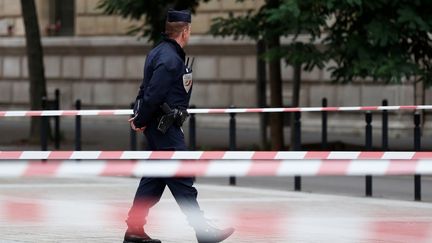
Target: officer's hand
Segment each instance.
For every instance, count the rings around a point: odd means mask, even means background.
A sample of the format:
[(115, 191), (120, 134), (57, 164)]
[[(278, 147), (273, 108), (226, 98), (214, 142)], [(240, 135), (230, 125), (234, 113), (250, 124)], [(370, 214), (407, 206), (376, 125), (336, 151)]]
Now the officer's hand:
[(134, 117), (131, 118), (127, 121), (129, 122), (132, 129), (133, 130), (137, 132), (142, 132), (144, 131), (146, 127), (137, 128), (133, 122), (134, 121)]

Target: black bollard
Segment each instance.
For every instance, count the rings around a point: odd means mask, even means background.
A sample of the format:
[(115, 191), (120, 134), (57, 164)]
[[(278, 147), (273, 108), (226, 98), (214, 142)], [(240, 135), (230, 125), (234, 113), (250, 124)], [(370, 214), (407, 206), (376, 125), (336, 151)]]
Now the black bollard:
[[(387, 110), (383, 110), (382, 113), (382, 150), (384, 151), (388, 150), (388, 112)], [(388, 102), (386, 99), (382, 101), (382, 106), (388, 106)]]
[[(292, 147), (293, 150), (296, 151), (301, 151), (301, 113), (299, 112), (295, 112), (294, 115), (294, 124), (295, 138), (295, 142)], [(301, 177), (299, 176), (295, 176), (294, 179), (294, 187), (295, 191), (301, 191)]]
[[(322, 150), (326, 150), (328, 148), (327, 135), (327, 124), (328, 116), (327, 111), (323, 111), (321, 112), (322, 116), (322, 141), (321, 146)], [(323, 98), (322, 101), (322, 107), (327, 107), (327, 98)]]
[[(136, 151), (137, 149), (137, 132), (135, 131), (131, 128), (130, 129), (130, 150), (132, 151)], [(134, 105), (134, 103), (131, 103), (130, 106), (130, 107), (133, 111)], [(132, 118), (134, 117), (134, 114), (133, 114), (129, 117)]]
[[(416, 151), (420, 151), (421, 147), (421, 129), (420, 131), (421, 116), (419, 112), (417, 110), (414, 115), (414, 150)], [(415, 173), (414, 178), (414, 197), (415, 201), (421, 201), (421, 175)]]
[[(54, 117), (55, 123), (55, 132), (54, 136), (55, 144), (55, 149), (58, 150), (60, 149), (60, 116), (56, 116)], [(60, 110), (60, 90), (56, 88), (55, 92), (54, 109), (56, 110)]]
[[(229, 144), (231, 152), (236, 150), (236, 113), (230, 113), (229, 133)], [(229, 185), (236, 185), (236, 177), (232, 176), (230, 177), (229, 178)], [(233, 105), (229, 107), (231, 108), (235, 108)]]
[[(190, 113), (189, 130), (189, 141), (190, 145), (189, 146), (192, 151), (196, 150), (196, 117), (194, 113)], [(195, 105), (191, 105), (190, 107), (191, 109), (195, 109), (196, 107)]]
[[(77, 115), (75, 118), (75, 151), (81, 151), (82, 147), (81, 146), (81, 116)], [(77, 99), (75, 105), (76, 110), (81, 110), (81, 100)]]
[[(365, 129), (366, 135), (365, 147), (366, 151), (370, 151), (372, 148), (372, 113), (369, 111), (365, 113), (366, 126)], [(372, 195), (372, 176), (370, 175), (366, 175), (365, 182), (365, 194), (367, 197), (371, 197)]]
[[(40, 136), (41, 150), (43, 151), (47, 151), (48, 147), (47, 135), (48, 129), (48, 118), (45, 116), (41, 116), (40, 121)], [(42, 97), (42, 110), (46, 110), (47, 106), (47, 99), (46, 97)]]

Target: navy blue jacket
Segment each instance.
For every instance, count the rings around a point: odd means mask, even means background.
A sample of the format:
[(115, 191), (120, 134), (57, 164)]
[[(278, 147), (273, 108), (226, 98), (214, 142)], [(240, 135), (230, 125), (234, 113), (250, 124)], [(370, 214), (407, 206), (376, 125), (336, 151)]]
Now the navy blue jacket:
[[(192, 84), (191, 80), (185, 80), (184, 75), (188, 73), (185, 64), (185, 53), (178, 43), (171, 39), (166, 37), (154, 48), (150, 52), (147, 57), (144, 68), (144, 77), (136, 100), (134, 125), (137, 127), (146, 127), (145, 133), (148, 140), (155, 140), (155, 142), (160, 144), (156, 146), (151, 146), (152, 141), (148, 141), (150, 145), (150, 149), (178, 149), (176, 144), (180, 143), (180, 140), (184, 140), (182, 131), (177, 127), (173, 126), (168, 130), (167, 134), (163, 134), (157, 131), (157, 118), (161, 113), (160, 105), (166, 102), (171, 108), (177, 108), (186, 109), (188, 108), (192, 90)], [(178, 140), (177, 142), (172, 140)]]

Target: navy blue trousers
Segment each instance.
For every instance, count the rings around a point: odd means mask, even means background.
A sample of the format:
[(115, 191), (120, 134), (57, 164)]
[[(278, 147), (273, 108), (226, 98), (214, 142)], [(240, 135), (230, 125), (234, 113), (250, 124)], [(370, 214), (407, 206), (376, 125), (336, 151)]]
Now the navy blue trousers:
[[(133, 204), (130, 210), (126, 221), (129, 227), (142, 227), (147, 223), (146, 218), (149, 212), (149, 209), (159, 201), (167, 185), (176, 201), (185, 215), (186, 215), (190, 225), (194, 228), (202, 224), (204, 219), (203, 214), (197, 201), (197, 190), (193, 187), (194, 179), (189, 177), (185, 178), (153, 178), (143, 177), (140, 182), (134, 198)], [(147, 138), (149, 150), (155, 151), (166, 150), (186, 150), (183, 132), (178, 127), (171, 127), (165, 135), (151, 127), (145, 130), (145, 134)]]

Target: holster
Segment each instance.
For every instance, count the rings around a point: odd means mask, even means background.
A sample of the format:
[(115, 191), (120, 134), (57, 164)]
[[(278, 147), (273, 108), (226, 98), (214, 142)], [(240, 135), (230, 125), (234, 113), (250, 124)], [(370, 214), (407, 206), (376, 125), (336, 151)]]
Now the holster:
[(181, 127), (188, 117), (189, 115), (187, 111), (188, 110), (183, 110), (175, 108), (176, 109), (172, 109), (165, 103), (160, 106), (160, 107), (163, 113), (159, 120), (157, 129), (164, 134), (167, 132), (167, 131), (173, 124), (179, 127)]

